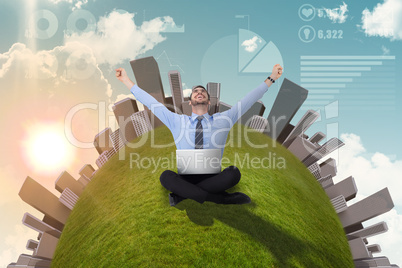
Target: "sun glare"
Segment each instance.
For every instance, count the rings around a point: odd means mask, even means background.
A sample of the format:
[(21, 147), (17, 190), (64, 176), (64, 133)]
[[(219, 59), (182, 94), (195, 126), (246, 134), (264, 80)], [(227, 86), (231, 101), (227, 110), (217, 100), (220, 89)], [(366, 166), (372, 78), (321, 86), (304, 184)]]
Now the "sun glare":
[(68, 166), (72, 161), (72, 151), (71, 146), (66, 139), (64, 134), (63, 129), (60, 125), (47, 123), (43, 124), (38, 124), (28, 127), (27, 132), (27, 137), (24, 142), (24, 152), (27, 163), (31, 168), (38, 172), (47, 173), (51, 173), (59, 171), (68, 167)]

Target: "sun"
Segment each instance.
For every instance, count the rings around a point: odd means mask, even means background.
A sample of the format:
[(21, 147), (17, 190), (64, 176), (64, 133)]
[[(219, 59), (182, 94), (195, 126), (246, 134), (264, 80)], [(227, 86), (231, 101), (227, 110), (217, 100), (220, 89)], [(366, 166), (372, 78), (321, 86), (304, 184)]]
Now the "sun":
[(41, 173), (49, 173), (60, 172), (63, 168), (67, 168), (73, 160), (72, 155), (72, 146), (68, 141), (64, 134), (63, 127), (61, 124), (45, 122), (46, 123), (39, 123), (28, 125), (26, 136), (23, 143), (23, 153), (27, 163), (34, 171)]

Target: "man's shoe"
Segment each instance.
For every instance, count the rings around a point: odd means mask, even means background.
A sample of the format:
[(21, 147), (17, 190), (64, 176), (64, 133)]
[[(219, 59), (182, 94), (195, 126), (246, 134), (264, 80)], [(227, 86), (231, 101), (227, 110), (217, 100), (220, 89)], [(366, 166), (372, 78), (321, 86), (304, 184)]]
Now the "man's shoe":
[(173, 193), (169, 193), (169, 200), (170, 206), (175, 206), (183, 200), (186, 199)]
[(234, 192), (236, 193), (225, 193), (222, 204), (246, 204), (251, 203), (251, 201), (250, 197), (243, 193), (239, 192)]

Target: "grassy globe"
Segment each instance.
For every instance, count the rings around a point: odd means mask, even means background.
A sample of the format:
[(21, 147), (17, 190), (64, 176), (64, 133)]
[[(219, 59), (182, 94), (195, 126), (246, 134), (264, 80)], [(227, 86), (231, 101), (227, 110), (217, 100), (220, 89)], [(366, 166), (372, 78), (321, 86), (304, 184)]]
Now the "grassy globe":
[(52, 262), (53, 267), (250, 267), (354, 267), (347, 240), (337, 215), (327, 196), (317, 181), (301, 162), (286, 149), (263, 134), (249, 130), (237, 124), (230, 133), (224, 155), (223, 166), (236, 165), (242, 173), (241, 182), (229, 192), (241, 191), (249, 195), (253, 202), (245, 205), (223, 205), (207, 202), (200, 204), (192, 200), (184, 200), (175, 207), (169, 207), (168, 192), (159, 183), (159, 176), (166, 169), (175, 169), (175, 149), (172, 136), (166, 127), (158, 128), (134, 141), (126, 148), (107, 162), (96, 174), (77, 202), (64, 228)]

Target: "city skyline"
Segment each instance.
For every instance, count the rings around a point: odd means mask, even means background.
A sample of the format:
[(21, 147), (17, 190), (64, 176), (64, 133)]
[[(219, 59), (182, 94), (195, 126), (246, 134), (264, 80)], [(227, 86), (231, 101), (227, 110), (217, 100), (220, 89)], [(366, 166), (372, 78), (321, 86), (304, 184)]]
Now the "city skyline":
[[(55, 1), (49, 0), (19, 1), (1, 3), (1, 22), (0, 31), (3, 37), (0, 43), (0, 79), (3, 112), (0, 119), (7, 130), (1, 137), (7, 141), (4, 148), (5, 153), (0, 159), (0, 169), (2, 190), (1, 211), (10, 221), (1, 225), (1, 236), (5, 242), (20, 236), (21, 215), (27, 210), (18, 198), (18, 191), (28, 173), (50, 189), (55, 177), (64, 169), (72, 174), (82, 166), (82, 162), (70, 159), (79, 159), (94, 166), (98, 153), (93, 148), (93, 135), (108, 127), (117, 129), (111, 105), (131, 95), (114, 77), (113, 68), (122, 66), (129, 71), (129, 61), (141, 57), (154, 56), (159, 64), (165, 95), (169, 86), (168, 70), (180, 70), (185, 98), (192, 86), (213, 81), (222, 83), (221, 104), (233, 105), (243, 93), (264, 80), (270, 71), (268, 66), (264, 73), (252, 73), (260, 67), (257, 60), (271, 47), (271, 40), (280, 52), (284, 65), (284, 76), (301, 85), (319, 77), (306, 77), (300, 67), (317, 67), (302, 65), (304, 61), (317, 61), (306, 57), (351, 56), (395, 57), (386, 61), (395, 65), (384, 71), (378, 65), (375, 73), (363, 72), (377, 82), (367, 89), (364, 81), (349, 77), (340, 77), (331, 79), (353, 79), (353, 82), (343, 82), (345, 89), (315, 88), (324, 92), (314, 95), (314, 102), (325, 101), (318, 98), (331, 98), (333, 102), (320, 108), (320, 117), (309, 130), (311, 136), (321, 130), (329, 138), (337, 136), (346, 144), (339, 152), (339, 173), (349, 176), (353, 173), (359, 187), (358, 198), (363, 198), (384, 187), (389, 187), (396, 207), (384, 216), (396, 224), (383, 238), (395, 245), (401, 242), (402, 196), (395, 190), (400, 187), (402, 146), (399, 141), (401, 105), (401, 95), (398, 85), (402, 84), (400, 56), (401, 29), (397, 19), (401, 17), (401, 9), (391, 0), (345, 2), (347, 10), (343, 15), (345, 21), (341, 22), (340, 17), (328, 17), (325, 8), (339, 14), (343, 2), (320, 1), (287, 3), (267, 1), (235, 2), (230, 10), (221, 2), (192, 3), (186, 6), (171, 2), (153, 1), (133, 4), (129, 0), (119, 4), (103, 1)], [(61, 136), (65, 143), (57, 149), (70, 156), (57, 158), (51, 169), (46, 169), (48, 162), (36, 162), (32, 159), (41, 159), (33, 147), (27, 146), (41, 140), (45, 130), (55, 135), (43, 137), (50, 143)], [(382, 23), (371, 23), (384, 13), (391, 6), (394, 21), (387, 21), (386, 27), (393, 30), (393, 34), (378, 31)], [(307, 43), (301, 40), (298, 33), (303, 25), (310, 25), (316, 32), (315, 40)], [(278, 81), (262, 99), (269, 112), (282, 81)], [(352, 111), (341, 103), (350, 95), (354, 98), (360, 98), (360, 110)], [(12, 242), (0, 246), (0, 256), (4, 259), (11, 255), (10, 247), (20, 248)], [(194, 19), (192, 9), (207, 15), (203, 24)], [(38, 22), (38, 36), (28, 27), (32, 19)], [(376, 105), (375, 96), (378, 100), (393, 97), (395, 102)], [(127, 32), (134, 27), (136, 36), (145, 37), (123, 39)], [(328, 30), (335, 31), (340, 38), (324, 39)], [(393, 263), (400, 263), (397, 250), (394, 256), (387, 254)], [(291, 123), (296, 124), (304, 113), (297, 113)], [(120, 28), (107, 28), (115, 21), (119, 21)], [(308, 3), (313, 7), (314, 17), (308, 13)], [(49, 18), (49, 28), (41, 16)], [(238, 68), (249, 63), (249, 68)], [(356, 165), (361, 168), (351, 173)], [(71, 125), (65, 130), (65, 122)], [(73, 19), (79, 24), (70, 24)], [(306, 110), (312, 107), (302, 106)]]

